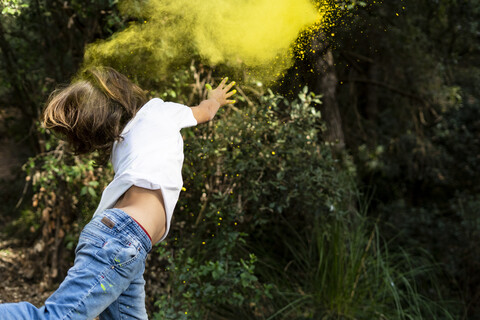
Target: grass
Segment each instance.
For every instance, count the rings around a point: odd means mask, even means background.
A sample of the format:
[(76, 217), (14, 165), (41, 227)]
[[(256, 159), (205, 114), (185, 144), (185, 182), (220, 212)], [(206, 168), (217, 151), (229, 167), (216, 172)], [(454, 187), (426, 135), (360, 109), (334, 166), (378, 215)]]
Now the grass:
[(267, 320), (280, 319), (406, 319), (454, 319), (453, 315), (444, 307), (438, 292), (434, 291), (431, 298), (422, 295), (419, 289), (419, 283), (434, 283), (435, 266), (431, 264), (417, 265), (413, 256), (401, 249), (394, 253), (389, 251), (388, 244), (382, 241), (376, 224), (359, 215), (347, 215), (342, 217), (332, 215), (328, 218), (312, 216), (304, 229), (297, 229), (288, 223), (283, 223), (281, 228), (288, 228), (288, 235), (277, 236), (284, 250), (273, 254), (265, 247), (259, 256), (264, 258), (258, 269), (261, 278), (274, 284), (277, 288), (276, 299), (271, 301), (270, 310), (274, 310)]

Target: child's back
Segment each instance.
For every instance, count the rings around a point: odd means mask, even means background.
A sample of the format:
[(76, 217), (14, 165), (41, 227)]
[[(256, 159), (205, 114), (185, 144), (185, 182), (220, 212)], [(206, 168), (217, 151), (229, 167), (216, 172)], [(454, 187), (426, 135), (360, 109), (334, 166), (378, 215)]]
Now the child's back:
[[(184, 157), (183, 152), (183, 141), (180, 129), (198, 124), (190, 108), (183, 105), (168, 102), (164, 102), (160, 99), (152, 99), (138, 111), (135, 117), (127, 124), (122, 133), (123, 140), (115, 142), (112, 152), (112, 162), (115, 173), (115, 178), (107, 187), (103, 193), (101, 201), (94, 215), (99, 214), (108, 208), (117, 207), (126, 212), (143, 226), (152, 238), (153, 243), (157, 243), (165, 238), (169, 230), (174, 208), (179, 196), (183, 183), (181, 172)], [(128, 189), (129, 191), (119, 202), (118, 200)]]

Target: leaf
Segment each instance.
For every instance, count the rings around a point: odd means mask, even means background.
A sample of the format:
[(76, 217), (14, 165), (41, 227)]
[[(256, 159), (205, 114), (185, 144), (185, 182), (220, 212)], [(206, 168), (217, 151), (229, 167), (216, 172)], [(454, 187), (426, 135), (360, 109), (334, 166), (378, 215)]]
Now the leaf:
[(97, 196), (95, 190), (91, 187), (87, 187), (88, 192), (92, 197), (96, 197)]

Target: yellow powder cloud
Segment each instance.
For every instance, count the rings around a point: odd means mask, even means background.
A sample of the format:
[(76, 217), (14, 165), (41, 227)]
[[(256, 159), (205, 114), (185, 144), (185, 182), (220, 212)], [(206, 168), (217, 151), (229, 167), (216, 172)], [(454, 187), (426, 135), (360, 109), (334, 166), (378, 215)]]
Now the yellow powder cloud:
[(86, 64), (108, 64), (124, 69), (151, 72), (160, 76), (171, 65), (181, 61), (186, 61), (195, 55), (199, 55), (203, 61), (213, 65), (223, 63), (236, 67), (247, 67), (253, 69), (269, 69), (270, 74), (276, 73), (290, 66), (292, 58), (290, 48), (302, 30), (320, 20), (322, 15), (310, 0), (208, 0), (204, 1), (184, 0), (124, 0), (119, 3), (121, 12), (137, 19), (132, 25), (108, 39), (88, 46), (86, 54)]

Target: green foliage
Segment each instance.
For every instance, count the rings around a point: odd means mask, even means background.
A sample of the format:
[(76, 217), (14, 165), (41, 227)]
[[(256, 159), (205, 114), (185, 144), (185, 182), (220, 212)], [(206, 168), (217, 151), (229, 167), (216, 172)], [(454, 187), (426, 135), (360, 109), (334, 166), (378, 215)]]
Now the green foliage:
[[(259, 284), (258, 280), (254, 273), (256, 258), (252, 253), (247, 260), (242, 259), (236, 260), (232, 259), (231, 253), (217, 256), (213, 260), (203, 261), (190, 257), (185, 256), (185, 250), (181, 249), (175, 253), (175, 257), (168, 252), (165, 245), (158, 248), (161, 255), (169, 258), (167, 270), (173, 271), (168, 283), (172, 286), (174, 294), (168, 295), (162, 295), (156, 303), (159, 311), (155, 315), (155, 319), (202, 319), (209, 313), (207, 309), (212, 309), (212, 313), (217, 313), (221, 310), (215, 310), (217, 306), (228, 306), (242, 310), (242, 306), (257, 305), (263, 296), (271, 297), (270, 292), (272, 286)], [(231, 233), (233, 237), (238, 236)]]
[(21, 13), (22, 8), (28, 8), (28, 3), (24, 3), (23, 1), (13, 0), (2, 0), (0, 3), (1, 6), (3, 7), (1, 13), (3, 15), (16, 15)]
[(367, 2), (363, 1), (353, 0), (349, 0), (351, 1), (343, 1), (344, 3), (343, 5), (347, 8), (345, 9), (351, 10), (358, 6), (363, 7), (367, 6)]
[[(69, 212), (80, 217), (85, 214), (84, 218), (88, 219), (91, 213), (95, 208), (100, 199), (101, 192), (112, 177), (112, 172), (111, 167), (105, 168), (97, 167), (92, 159), (94, 155), (87, 157), (80, 157), (72, 155), (66, 148), (65, 143), (59, 140), (51, 134), (47, 134), (48, 140), (44, 142), (46, 152), (38, 155), (29, 159), (23, 167), (28, 176), (27, 180), (31, 180), (34, 193), (33, 202), (33, 207), (39, 210), (49, 209), (53, 210), (56, 205), (66, 200), (68, 203), (67, 208)], [(45, 129), (40, 128), (40, 133), (45, 133)]]

